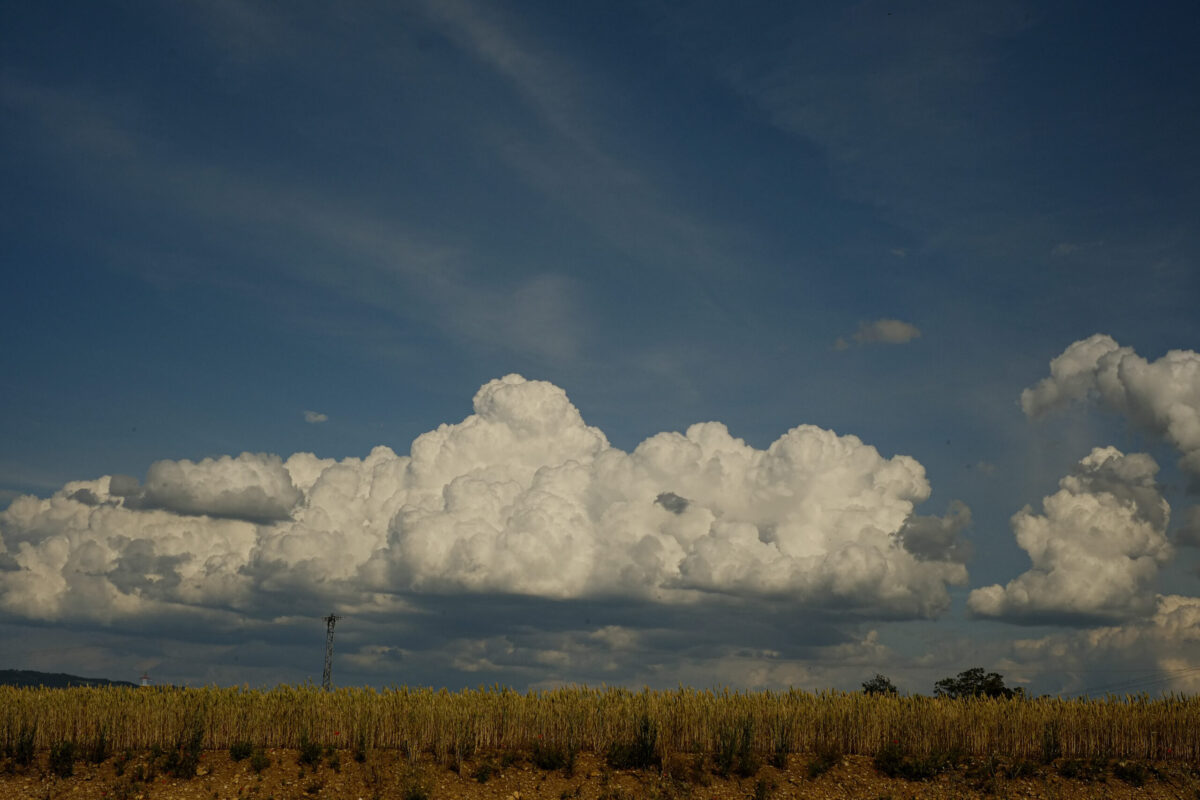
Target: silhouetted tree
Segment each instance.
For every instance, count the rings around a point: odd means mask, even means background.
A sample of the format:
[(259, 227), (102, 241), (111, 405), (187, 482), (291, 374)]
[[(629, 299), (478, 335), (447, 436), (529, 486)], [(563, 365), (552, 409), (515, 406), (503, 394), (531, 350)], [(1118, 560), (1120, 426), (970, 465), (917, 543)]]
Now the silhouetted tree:
[(957, 677), (939, 680), (935, 685), (935, 695), (939, 697), (960, 698), (983, 696), (994, 698), (1008, 698), (1025, 693), (1004, 686), (1003, 676), (996, 672), (986, 673), (980, 666), (959, 673)]
[(872, 695), (880, 694), (889, 695), (893, 695), (898, 694), (897, 687), (884, 675), (877, 673), (873, 678), (862, 683), (862, 691), (867, 694)]

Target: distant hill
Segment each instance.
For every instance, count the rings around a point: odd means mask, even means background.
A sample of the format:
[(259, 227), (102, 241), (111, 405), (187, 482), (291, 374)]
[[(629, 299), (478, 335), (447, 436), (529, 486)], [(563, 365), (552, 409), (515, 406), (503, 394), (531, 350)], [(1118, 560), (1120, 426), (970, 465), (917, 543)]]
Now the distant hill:
[(83, 686), (105, 686), (136, 687), (137, 684), (125, 681), (117, 681), (101, 678), (89, 678), (61, 673), (51, 673), (23, 670), (0, 670), (0, 685), (8, 685), (22, 687), (35, 687), (42, 686), (50, 688), (63, 688)]

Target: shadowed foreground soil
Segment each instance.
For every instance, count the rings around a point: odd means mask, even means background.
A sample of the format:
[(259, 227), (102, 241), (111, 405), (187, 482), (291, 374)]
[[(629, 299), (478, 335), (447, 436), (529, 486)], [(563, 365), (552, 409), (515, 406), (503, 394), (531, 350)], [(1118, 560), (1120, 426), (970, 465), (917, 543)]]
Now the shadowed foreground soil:
[(204, 751), (196, 778), (172, 778), (153, 768), (148, 754), (135, 754), (124, 763), (114, 757), (99, 765), (76, 761), (72, 777), (62, 779), (50, 773), (47, 753), (39, 753), (35, 763), (22, 768), (7, 762), (0, 770), (0, 800), (183, 800), (348, 798), (352, 800), (446, 800), (450, 798), (510, 800), (625, 800), (694, 798), (706, 800), (812, 798), (865, 798), (869, 800), (924, 798), (1115, 798), (1200, 800), (1200, 765), (1179, 764), (1091, 765), (1080, 777), (1062, 777), (1062, 765), (978, 763), (961, 766), (921, 782), (880, 776), (869, 757), (847, 756), (821, 774), (810, 778), (810, 756), (792, 754), (785, 770), (765, 765), (748, 777), (714, 775), (711, 757), (675, 755), (662, 770), (614, 770), (592, 755), (580, 753), (572, 769), (542, 770), (525, 758), (496, 755), (471, 758), (456, 769), (424, 759), (414, 763), (395, 751), (372, 751), (361, 764), (344, 751), (324, 755), (316, 766), (300, 766), (296, 750), (269, 750), (270, 765), (256, 773), (247, 759), (234, 762), (227, 751)]

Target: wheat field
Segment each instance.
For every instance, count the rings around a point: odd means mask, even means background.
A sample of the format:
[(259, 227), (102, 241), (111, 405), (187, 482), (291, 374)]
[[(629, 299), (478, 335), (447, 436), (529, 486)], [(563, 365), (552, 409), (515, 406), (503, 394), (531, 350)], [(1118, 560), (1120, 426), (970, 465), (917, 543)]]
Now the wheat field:
[(60, 689), (0, 687), (0, 735), (7, 753), (19, 737), (31, 737), (37, 749), (68, 740), (84, 744), (102, 735), (114, 751), (174, 746), (192, 731), (202, 736), (205, 749), (220, 749), (245, 740), (266, 748), (296, 748), (305, 740), (325, 746), (393, 749), (441, 758), (483, 751), (526, 750), (536, 745), (602, 753), (614, 744), (630, 740), (646, 722), (655, 730), (658, 752), (712, 752), (733, 733), (748, 736), (758, 752), (814, 752), (828, 747), (847, 754), (871, 755), (892, 743), (918, 754), (952, 750), (968, 755), (1003, 755), (1015, 758), (1092, 757), (1200, 761), (1200, 698), (1193, 696), (1112, 696), (1102, 699), (948, 699), (835, 692), (694, 690), (640, 691), (610, 688), (571, 688), (525, 693), (499, 687), (457, 692), (419, 688), (346, 688), (327, 692), (313, 686), (282, 686), (267, 690), (240, 688), (80, 688)]

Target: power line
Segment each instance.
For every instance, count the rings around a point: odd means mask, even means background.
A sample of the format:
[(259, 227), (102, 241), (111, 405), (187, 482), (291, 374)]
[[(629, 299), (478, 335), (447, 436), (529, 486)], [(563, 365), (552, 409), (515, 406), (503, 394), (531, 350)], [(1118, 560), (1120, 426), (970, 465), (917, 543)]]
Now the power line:
[(1075, 697), (1099, 693), (1124, 693), (1134, 689), (1169, 683), (1181, 677), (1200, 672), (1200, 666), (1196, 666), (1164, 672), (1153, 670), (1142, 670), (1150, 674), (1143, 678), (1135, 678), (1088, 687), (1073, 693)]

